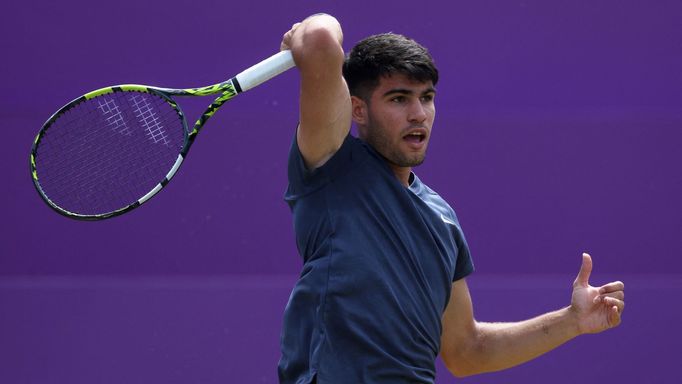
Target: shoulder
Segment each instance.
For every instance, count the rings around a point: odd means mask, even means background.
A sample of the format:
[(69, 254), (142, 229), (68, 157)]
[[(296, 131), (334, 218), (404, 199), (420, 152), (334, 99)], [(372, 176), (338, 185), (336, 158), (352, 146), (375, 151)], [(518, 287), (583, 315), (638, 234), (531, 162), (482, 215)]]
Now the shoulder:
[(353, 170), (360, 172), (366, 171), (371, 172), (373, 167), (365, 164), (375, 159), (374, 153), (371, 147), (361, 140), (348, 133), (345, 138), (340, 147), (329, 160), (325, 162), (322, 166), (312, 169), (307, 166), (302, 154), (296, 136), (292, 141), (288, 162), (288, 177), (289, 185), (287, 194), (299, 195), (308, 193), (318, 189), (331, 181), (336, 180), (346, 175)]

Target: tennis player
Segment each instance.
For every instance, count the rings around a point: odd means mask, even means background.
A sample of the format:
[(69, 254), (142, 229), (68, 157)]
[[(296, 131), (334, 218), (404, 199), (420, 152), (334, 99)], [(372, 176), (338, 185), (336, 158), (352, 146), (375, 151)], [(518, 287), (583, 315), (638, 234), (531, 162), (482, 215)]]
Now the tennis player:
[[(413, 40), (394, 34), (373, 35), (357, 44), (345, 59), (341, 26), (334, 17), (318, 13), (296, 24), (284, 36), (280, 48), (291, 50), (301, 76), (300, 121), (290, 152), (288, 168), (289, 185), (285, 197), (293, 213), (297, 247), (304, 261), (303, 270), (291, 294), (285, 313), (278, 370), (281, 383), (433, 383), (435, 379), (435, 360), (438, 354), (455, 377), (509, 368), (536, 357), (581, 334), (599, 332), (619, 325), (624, 307), (624, 285), (620, 281), (593, 288), (588, 282), (593, 263), (589, 255), (583, 254), (582, 265), (574, 283), (570, 306), (517, 323), (484, 323), (474, 320), (470, 295), (465, 278), (474, 270), (469, 250), (457, 218), (450, 206), (411, 171), (424, 160), (435, 116), (435, 100), (438, 72), (427, 50)], [(349, 134), (352, 121), (357, 125), (358, 138)]]

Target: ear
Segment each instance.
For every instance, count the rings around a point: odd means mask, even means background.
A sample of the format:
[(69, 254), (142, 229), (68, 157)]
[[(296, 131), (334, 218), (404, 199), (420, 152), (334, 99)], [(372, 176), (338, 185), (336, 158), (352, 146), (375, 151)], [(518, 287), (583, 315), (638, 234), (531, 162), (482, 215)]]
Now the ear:
[(356, 96), (351, 96), (352, 110), (352, 119), (357, 125), (362, 126), (367, 124), (368, 117), (368, 107), (366, 102), (360, 98)]

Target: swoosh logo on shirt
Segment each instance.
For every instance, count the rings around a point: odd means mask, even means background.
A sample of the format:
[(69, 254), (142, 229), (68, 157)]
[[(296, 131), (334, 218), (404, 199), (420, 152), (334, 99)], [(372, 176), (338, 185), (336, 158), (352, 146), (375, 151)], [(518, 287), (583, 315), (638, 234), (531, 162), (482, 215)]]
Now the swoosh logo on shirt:
[(446, 217), (442, 214), (441, 213), (441, 218), (444, 223), (449, 224), (455, 226), (457, 226), (457, 224), (453, 221)]

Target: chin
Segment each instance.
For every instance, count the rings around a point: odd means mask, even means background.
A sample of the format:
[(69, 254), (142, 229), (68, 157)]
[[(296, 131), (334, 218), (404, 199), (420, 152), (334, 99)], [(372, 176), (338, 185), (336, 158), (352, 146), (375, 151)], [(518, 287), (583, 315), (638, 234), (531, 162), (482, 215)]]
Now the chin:
[(398, 165), (402, 167), (415, 167), (421, 165), (425, 160), (425, 156), (424, 154), (420, 154), (420, 155), (409, 158), (404, 158), (400, 159), (401, 161), (395, 163)]
[(414, 167), (416, 167), (424, 163), (425, 159), (425, 156), (420, 157), (422, 158), (417, 159), (413, 162), (411, 166)]

